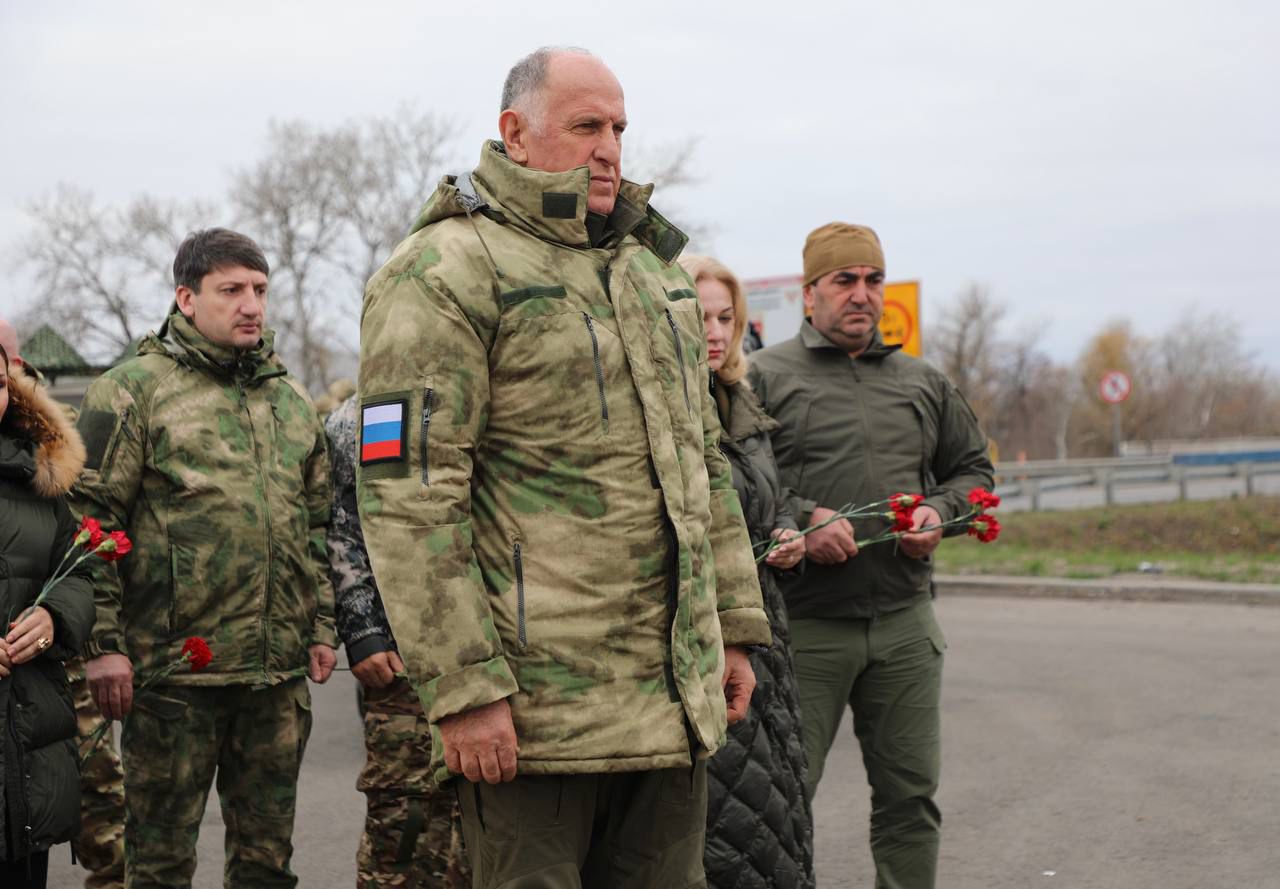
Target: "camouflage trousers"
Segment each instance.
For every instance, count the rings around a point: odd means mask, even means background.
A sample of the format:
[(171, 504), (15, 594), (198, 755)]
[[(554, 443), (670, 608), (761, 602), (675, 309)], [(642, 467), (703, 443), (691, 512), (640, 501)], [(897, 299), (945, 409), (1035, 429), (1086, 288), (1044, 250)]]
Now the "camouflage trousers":
[(126, 885), (131, 889), (184, 889), (190, 887), (196, 864), (196, 845), (210, 787), (215, 778), (225, 830), (224, 886), (228, 889), (292, 889), (298, 882), (290, 867), (298, 774), (312, 723), (310, 692), (304, 678), (269, 687), (234, 686), (214, 687), (164, 686), (138, 694), (122, 730), (121, 747), (124, 760), (127, 816), (125, 826)]
[(120, 760), (113, 746), (113, 735), (109, 731), (91, 749), (86, 742), (103, 721), (86, 679), (83, 660), (75, 659), (66, 663), (76, 713), (81, 765), (81, 829), (72, 842), (72, 849), (79, 862), (89, 873), (85, 881), (85, 889), (124, 889), (124, 827), (125, 813), (123, 776)]
[(385, 689), (365, 689), (363, 708), (367, 762), (357, 781), (357, 789), (367, 795), (367, 816), (357, 858), (357, 889), (461, 889), (472, 886), (470, 868), (462, 851), (460, 820), (453, 792), (438, 788), (430, 776), (431, 740), (422, 704), (406, 679), (398, 679)]

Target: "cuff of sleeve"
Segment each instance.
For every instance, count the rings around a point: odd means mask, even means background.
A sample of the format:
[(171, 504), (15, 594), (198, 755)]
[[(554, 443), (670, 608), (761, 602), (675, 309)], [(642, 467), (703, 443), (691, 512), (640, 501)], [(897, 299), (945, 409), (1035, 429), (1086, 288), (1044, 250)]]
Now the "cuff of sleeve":
[[(927, 498), (919, 505), (934, 508), (943, 523), (958, 517), (942, 498)], [(967, 525), (961, 524), (949, 525), (943, 528), (943, 538), (964, 535), (967, 531)]]
[(444, 674), (418, 687), (419, 694), (429, 722), (434, 724), (451, 715), (480, 707), (508, 697), (518, 691), (518, 685), (505, 658), (500, 656), (484, 662), (473, 664), (451, 673)]
[(340, 644), (336, 631), (332, 625), (318, 625), (313, 629), (311, 645), (321, 644), (334, 649), (338, 648)]
[(96, 635), (83, 646), (83, 656), (87, 661), (107, 654), (127, 654), (118, 635), (112, 634), (108, 635)]
[(719, 612), (722, 638), (724, 646), (747, 646), (754, 645), (771, 646), (772, 636), (767, 615), (762, 608), (735, 608)]
[(380, 634), (374, 633), (346, 645), (347, 654), (349, 663), (353, 666), (374, 654), (392, 650), (392, 646), (388, 638)]
[(815, 508), (819, 505), (816, 500), (796, 498), (793, 505), (794, 507), (793, 515), (800, 528), (808, 527), (811, 520), (811, 514)]

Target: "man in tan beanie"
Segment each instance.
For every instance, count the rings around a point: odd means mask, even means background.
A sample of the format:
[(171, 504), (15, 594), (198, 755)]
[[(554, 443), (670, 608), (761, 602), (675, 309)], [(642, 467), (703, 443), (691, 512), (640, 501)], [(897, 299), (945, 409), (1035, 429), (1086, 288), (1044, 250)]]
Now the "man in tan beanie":
[[(751, 382), (765, 410), (781, 423), (771, 438), (782, 480), (800, 499), (793, 509), (800, 524), (819, 525), (845, 503), (866, 504), (902, 492), (924, 494), (912, 528), (930, 526), (968, 511), (968, 491), (991, 485), (993, 473), (985, 438), (964, 399), (939, 370), (882, 342), (878, 328), (884, 301), (885, 260), (878, 236), (868, 227), (835, 222), (811, 232), (804, 247), (805, 305), (811, 316), (794, 339), (751, 355)], [(933, 800), (940, 772), (939, 706), (944, 640), (933, 611), (930, 555), (943, 537), (939, 530), (905, 534), (896, 546), (882, 545), (860, 552), (855, 541), (884, 533), (886, 520), (874, 518), (852, 523), (842, 519), (808, 535), (808, 568), (784, 585), (800, 690), (810, 795), (814, 793), (845, 708), (851, 708), (872, 792), (871, 843), (879, 888), (934, 887), (941, 816)]]

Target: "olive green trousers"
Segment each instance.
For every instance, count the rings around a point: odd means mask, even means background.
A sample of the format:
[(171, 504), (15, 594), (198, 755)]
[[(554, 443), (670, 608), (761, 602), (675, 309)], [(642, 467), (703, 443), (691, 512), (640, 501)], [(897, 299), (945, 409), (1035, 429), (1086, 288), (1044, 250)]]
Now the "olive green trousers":
[[(791, 627), (795, 666), (800, 691), (804, 741), (809, 766), (807, 792), (813, 798), (846, 707), (852, 710), (854, 732), (859, 742), (871, 794), (870, 843), (875, 864), (877, 889), (931, 889), (935, 886), (941, 815), (934, 801), (940, 774), (940, 691), (945, 642), (928, 599), (904, 610), (868, 619), (792, 619)], [(852, 775), (832, 775), (827, 783), (849, 793)]]
[(707, 797), (706, 761), (699, 762), (695, 767), (606, 774), (570, 775), (520, 775), (512, 782), (494, 785), (453, 780), (461, 809), (463, 835), (473, 871), (474, 889), (706, 889), (703, 867)]

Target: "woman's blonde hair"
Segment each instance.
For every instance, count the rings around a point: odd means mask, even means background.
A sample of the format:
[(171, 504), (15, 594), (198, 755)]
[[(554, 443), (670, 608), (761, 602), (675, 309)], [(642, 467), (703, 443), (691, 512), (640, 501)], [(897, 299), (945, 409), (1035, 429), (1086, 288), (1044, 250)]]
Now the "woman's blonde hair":
[(716, 372), (719, 379), (726, 384), (736, 383), (746, 375), (747, 367), (742, 345), (748, 321), (748, 315), (745, 294), (737, 277), (725, 266), (714, 258), (700, 255), (684, 255), (678, 261), (696, 283), (705, 279), (714, 279), (725, 285), (730, 292), (734, 313), (733, 332), (726, 349), (725, 359), (720, 369)]

